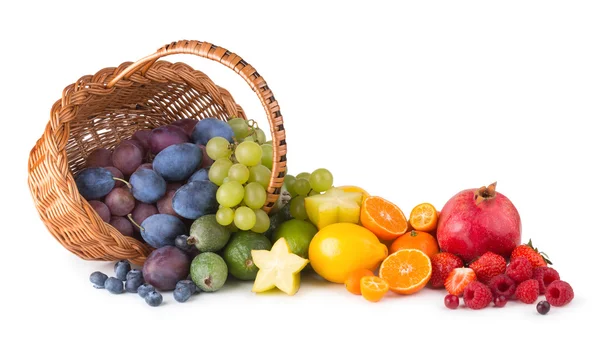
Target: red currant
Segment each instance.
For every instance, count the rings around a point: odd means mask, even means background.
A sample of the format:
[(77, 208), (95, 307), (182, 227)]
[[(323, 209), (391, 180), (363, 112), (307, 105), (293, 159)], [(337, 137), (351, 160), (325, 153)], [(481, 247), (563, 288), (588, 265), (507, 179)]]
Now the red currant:
[(459, 299), (457, 296), (450, 294), (448, 294), (444, 299), (445, 306), (450, 309), (456, 309), (459, 305)]
[(500, 308), (505, 306), (507, 304), (507, 300), (505, 296), (501, 295), (494, 298), (494, 304), (495, 306)]

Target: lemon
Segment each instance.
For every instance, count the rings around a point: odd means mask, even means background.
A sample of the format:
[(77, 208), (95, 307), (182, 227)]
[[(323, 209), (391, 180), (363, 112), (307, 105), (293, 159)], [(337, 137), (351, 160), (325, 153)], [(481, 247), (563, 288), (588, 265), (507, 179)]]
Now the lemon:
[(352, 272), (362, 268), (373, 270), (387, 257), (388, 251), (387, 246), (379, 242), (378, 238), (369, 230), (361, 226), (350, 223), (338, 223), (329, 225), (318, 232), (314, 237), (309, 246), (309, 258), (311, 265), (316, 272), (328, 281), (336, 283), (344, 283), (347, 277)]
[(341, 222), (350, 223), (359, 223), (362, 195), (361, 193), (353, 192), (345, 192), (344, 190), (336, 188), (330, 188), (327, 192), (305, 198), (305, 208), (309, 219), (317, 228), (322, 229), (328, 225)]

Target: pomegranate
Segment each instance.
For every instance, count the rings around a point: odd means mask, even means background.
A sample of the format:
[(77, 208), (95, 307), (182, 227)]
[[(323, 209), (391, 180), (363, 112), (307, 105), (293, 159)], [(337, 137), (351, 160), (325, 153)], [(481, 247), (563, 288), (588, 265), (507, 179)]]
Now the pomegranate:
[(467, 263), (489, 251), (509, 258), (512, 250), (521, 243), (521, 222), (519, 213), (513, 204), (507, 197), (496, 191), (496, 182), (486, 187), (461, 191), (450, 199), (444, 206), (439, 216), (437, 231), (437, 237), (440, 249), (454, 254), (462, 258)]

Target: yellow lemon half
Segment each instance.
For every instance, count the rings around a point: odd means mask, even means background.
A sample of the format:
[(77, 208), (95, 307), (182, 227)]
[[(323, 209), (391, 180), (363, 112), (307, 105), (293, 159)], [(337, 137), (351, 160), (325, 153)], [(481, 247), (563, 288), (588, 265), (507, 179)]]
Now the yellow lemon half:
[(312, 268), (321, 276), (328, 281), (336, 283), (344, 283), (348, 275), (355, 270), (363, 268), (373, 270), (388, 256), (388, 249), (384, 244), (380, 243), (377, 237), (369, 230), (361, 226), (350, 223), (336, 223), (327, 226), (319, 231), (314, 237), (309, 246), (309, 258)]

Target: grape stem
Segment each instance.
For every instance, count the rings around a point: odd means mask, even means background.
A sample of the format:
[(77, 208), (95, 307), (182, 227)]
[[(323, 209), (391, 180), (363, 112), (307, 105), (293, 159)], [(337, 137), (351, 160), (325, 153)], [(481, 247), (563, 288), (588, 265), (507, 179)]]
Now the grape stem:
[(126, 184), (129, 189), (132, 189), (132, 185), (128, 182), (126, 180), (115, 177), (113, 177), (114, 180), (119, 181), (120, 181)]
[(145, 231), (142, 226), (141, 226), (137, 223), (136, 223), (132, 217), (132, 214), (128, 214), (127, 217), (131, 222), (134, 225), (139, 228), (140, 232), (143, 231)]
[(252, 136), (254, 142), (258, 142), (258, 138), (257, 136), (256, 129), (258, 128), (258, 124), (255, 120), (251, 119), (249, 120), (248, 121), (248, 125), (251, 129), (249, 136)]

